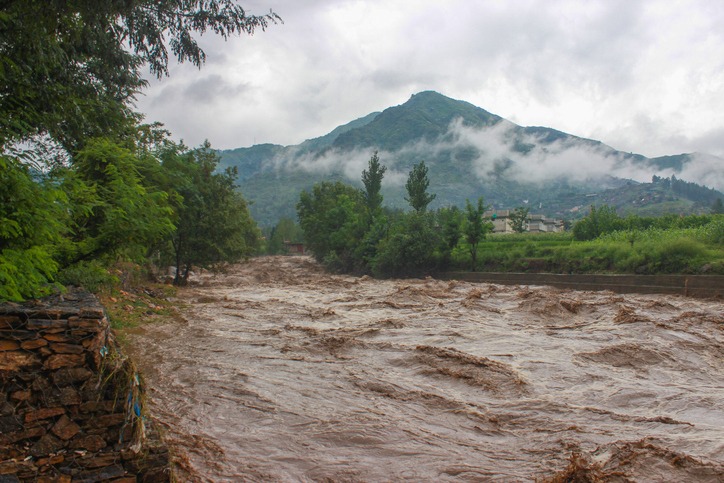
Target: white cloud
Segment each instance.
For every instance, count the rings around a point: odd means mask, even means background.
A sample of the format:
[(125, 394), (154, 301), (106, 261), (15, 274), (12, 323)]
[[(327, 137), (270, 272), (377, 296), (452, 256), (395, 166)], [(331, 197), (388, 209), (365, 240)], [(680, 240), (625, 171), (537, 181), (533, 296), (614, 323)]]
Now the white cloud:
[(284, 19), (284, 24), (226, 43), (207, 35), (201, 40), (208, 53), (208, 64), (200, 71), (189, 65), (171, 66), (171, 78), (152, 84), (138, 104), (149, 120), (158, 120), (191, 145), (208, 138), (218, 148), (231, 148), (266, 142), (288, 145), (325, 134), (338, 125), (407, 100), (411, 94), (428, 89), (472, 103), (519, 124), (548, 126), (583, 137), (598, 139), (618, 149), (654, 156), (699, 151), (724, 157), (724, 138), (713, 135), (724, 129), (724, 3), (707, 0), (664, 2), (641, 0), (537, 0), (472, 2), (461, 0), (442, 2), (427, 0), (316, 0), (311, 2), (239, 0), (252, 13), (263, 13), (272, 8)]
[[(386, 184), (403, 186), (409, 174), (402, 160), (429, 160), (458, 149), (474, 148), (479, 155), (472, 161), (472, 172), (483, 183), (495, 179), (496, 171), (506, 178), (526, 183), (543, 183), (563, 178), (573, 182), (605, 182), (609, 176), (648, 183), (654, 174), (667, 177), (674, 174), (679, 178), (699, 183), (720, 190), (724, 189), (724, 171), (720, 167), (721, 159), (702, 154), (694, 156), (679, 173), (670, 169), (659, 169), (634, 161), (606, 145), (587, 140), (567, 137), (551, 142), (543, 139), (544, 133), (526, 133), (513, 123), (502, 121), (493, 126), (482, 128), (466, 126), (458, 119), (452, 122), (447, 133), (436, 140), (426, 141), (422, 140), (406, 145), (394, 152), (379, 151), (380, 161), (390, 169), (385, 176)], [(358, 182), (372, 153), (372, 149), (347, 151), (331, 149), (320, 155), (291, 151), (277, 157), (273, 164), (278, 170), (301, 170), (314, 173), (325, 174), (335, 172), (343, 174), (349, 181)], [(522, 153), (520, 147), (525, 145), (530, 149)]]

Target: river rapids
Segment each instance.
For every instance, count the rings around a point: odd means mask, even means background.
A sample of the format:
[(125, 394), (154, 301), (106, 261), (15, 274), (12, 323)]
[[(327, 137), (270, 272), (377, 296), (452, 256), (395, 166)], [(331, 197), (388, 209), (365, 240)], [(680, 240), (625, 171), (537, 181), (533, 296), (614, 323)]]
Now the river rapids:
[(265, 257), (231, 267), (224, 275), (200, 274), (193, 285), (178, 292), (181, 318), (173, 323), (147, 324), (128, 335), (127, 347), (147, 381), (152, 412), (165, 431), (182, 481), (562, 481), (575, 475), (608, 481), (724, 481), (724, 304), (720, 301), (658, 295), (631, 295), (421, 279), (381, 280), (327, 274), (308, 257)]

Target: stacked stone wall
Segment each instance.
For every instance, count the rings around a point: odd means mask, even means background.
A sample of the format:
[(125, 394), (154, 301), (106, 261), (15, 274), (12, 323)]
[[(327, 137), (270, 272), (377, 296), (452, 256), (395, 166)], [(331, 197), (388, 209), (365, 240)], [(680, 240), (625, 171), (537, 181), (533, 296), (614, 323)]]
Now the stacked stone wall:
[(170, 480), (168, 453), (143, 410), (143, 386), (133, 365), (118, 349), (103, 308), (93, 296), (84, 292), (74, 292), (30, 304), (0, 304), (0, 462), (0, 483), (33, 481), (46, 482), (165, 482)]

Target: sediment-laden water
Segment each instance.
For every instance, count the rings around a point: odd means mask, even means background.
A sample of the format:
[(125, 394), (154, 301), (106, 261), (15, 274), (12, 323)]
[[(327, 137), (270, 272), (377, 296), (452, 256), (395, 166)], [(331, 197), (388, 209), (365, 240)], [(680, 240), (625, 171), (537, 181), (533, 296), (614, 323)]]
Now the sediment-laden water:
[(677, 296), (631, 295), (431, 280), (378, 280), (326, 274), (307, 257), (268, 257), (235, 266), (224, 275), (198, 277), (197, 284), (180, 292), (183, 320), (163, 325), (148, 324), (129, 337), (129, 348), (147, 379), (154, 414), (165, 428), (184, 481), (526, 481), (551, 478), (573, 468), (586, 469), (613, 481), (724, 481), (724, 303), (714, 300), (699, 300)]

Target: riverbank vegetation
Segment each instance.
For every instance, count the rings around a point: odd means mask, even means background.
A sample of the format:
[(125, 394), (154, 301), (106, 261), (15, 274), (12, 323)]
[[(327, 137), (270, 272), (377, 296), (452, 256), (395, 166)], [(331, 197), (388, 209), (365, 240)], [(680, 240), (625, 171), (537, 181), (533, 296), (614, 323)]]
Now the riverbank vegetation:
[(141, 115), (133, 110), (135, 97), (147, 83), (140, 70), (146, 65), (157, 78), (168, 74), (169, 56), (201, 66), (206, 56), (194, 37), (209, 30), (225, 38), (240, 33), (250, 34), (280, 19), (273, 13), (252, 17), (232, 0), (175, 2), (171, 1), (125, 3), (109, 2), (44, 2), (17, 0), (5, 2), (0, 10), (0, 30), (3, 40), (0, 50), (0, 302), (40, 297), (73, 283), (94, 290), (117, 285), (129, 274), (125, 267), (177, 266), (174, 282), (183, 285), (193, 267), (209, 267), (251, 256), (257, 249), (260, 234), (241, 195), (236, 191), (236, 170), (217, 171), (219, 157), (208, 143), (193, 149), (170, 140), (169, 133), (156, 124), (144, 124)]
[[(407, 183), (411, 211), (384, 209), (379, 190), (384, 171), (375, 153), (363, 175), (364, 189), (360, 190), (340, 182), (323, 182), (301, 193), (297, 209), (307, 248), (329, 270), (346, 273), (371, 274), (380, 277), (420, 276), (455, 270), (567, 273), (617, 273), (650, 274), (677, 273), (724, 274), (724, 214), (655, 217), (621, 216), (612, 208), (605, 205), (591, 206), (588, 214), (574, 225), (572, 230), (564, 233), (536, 233), (492, 234), (493, 223), (483, 215), (487, 208), (482, 197), (474, 202), (468, 201), (463, 209), (454, 206), (428, 211), (425, 201), (433, 198), (434, 194), (427, 193), (427, 170), (422, 162), (413, 169)], [(369, 173), (376, 173), (379, 182), (369, 183)]]

